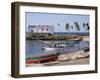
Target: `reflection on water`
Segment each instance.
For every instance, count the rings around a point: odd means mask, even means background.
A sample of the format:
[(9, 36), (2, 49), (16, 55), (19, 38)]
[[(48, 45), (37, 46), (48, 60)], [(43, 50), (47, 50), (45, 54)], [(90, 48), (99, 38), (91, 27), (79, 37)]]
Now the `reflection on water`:
[[(44, 47), (48, 47), (51, 46), (47, 43), (41, 42), (43, 41), (30, 40), (26, 40), (26, 57), (30, 57), (35, 55), (33, 54), (47, 54), (59, 52), (64, 52), (62, 53), (66, 52), (65, 53), (76, 51), (80, 49), (86, 48), (89, 47), (89, 41), (59, 41), (62, 42), (67, 46), (62, 49), (58, 49), (46, 50), (44, 50), (40, 49)], [(51, 43), (52, 43), (57, 41), (45, 41)]]

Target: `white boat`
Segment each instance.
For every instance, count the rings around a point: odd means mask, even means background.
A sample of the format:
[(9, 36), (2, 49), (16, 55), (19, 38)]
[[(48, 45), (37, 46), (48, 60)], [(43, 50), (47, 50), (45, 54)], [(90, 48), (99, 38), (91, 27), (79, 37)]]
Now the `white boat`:
[(50, 45), (47, 47), (43, 47), (40, 49), (45, 50), (51, 51), (56, 50), (61, 50), (65, 48), (66, 46), (64, 42), (57, 41), (49, 42), (45, 41), (41, 41)]
[(57, 50), (61, 50), (65, 48), (63, 47), (42, 47), (41, 49), (43, 50), (52, 51)]
[(56, 48), (52, 48), (46, 47), (42, 47), (42, 50), (48, 50), (49, 51), (56, 50)]

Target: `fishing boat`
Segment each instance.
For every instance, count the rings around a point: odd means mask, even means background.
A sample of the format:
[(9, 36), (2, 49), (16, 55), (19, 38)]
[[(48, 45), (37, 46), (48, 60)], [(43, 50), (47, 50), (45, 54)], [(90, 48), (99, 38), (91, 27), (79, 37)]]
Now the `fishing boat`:
[(44, 47), (40, 48), (43, 50), (52, 51), (52, 50), (56, 50), (56, 48)]
[(59, 54), (57, 53), (58, 54), (54, 54), (43, 56), (41, 56), (29, 58), (26, 59), (26, 64), (41, 63), (50, 62), (50, 61), (54, 61), (59, 58), (58, 57)]
[(54, 42), (48, 45), (50, 46), (47, 47), (43, 47), (40, 49), (45, 50), (49, 50), (47, 51), (51, 50), (52, 51), (53, 50), (62, 49), (67, 46), (65, 44), (65, 43), (58, 42)]
[(64, 47), (43, 47), (40, 49), (48, 51), (60, 50), (64, 49)]

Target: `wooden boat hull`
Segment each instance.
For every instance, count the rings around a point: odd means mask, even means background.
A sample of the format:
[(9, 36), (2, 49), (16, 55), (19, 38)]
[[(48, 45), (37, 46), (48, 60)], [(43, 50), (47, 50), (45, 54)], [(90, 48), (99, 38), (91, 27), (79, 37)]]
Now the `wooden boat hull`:
[(44, 56), (40, 57), (30, 58), (26, 60), (26, 64), (38, 63), (42, 63), (54, 61), (57, 59), (58, 59), (58, 54), (53, 54), (55, 55)]

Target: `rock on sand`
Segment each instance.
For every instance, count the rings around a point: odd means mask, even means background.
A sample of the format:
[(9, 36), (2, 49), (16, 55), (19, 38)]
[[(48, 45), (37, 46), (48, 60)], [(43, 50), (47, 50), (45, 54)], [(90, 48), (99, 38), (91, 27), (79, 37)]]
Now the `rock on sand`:
[(67, 60), (65, 61), (69, 60), (69, 56), (65, 54), (62, 54), (58, 56), (58, 60), (62, 61), (63, 60)]
[(82, 50), (80, 51), (79, 51), (72, 53), (66, 54), (62, 54), (58, 56), (58, 60), (67, 60), (65, 61), (69, 60), (73, 60), (78, 59), (85, 58), (89, 57), (89, 53), (87, 53)]

